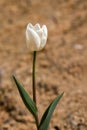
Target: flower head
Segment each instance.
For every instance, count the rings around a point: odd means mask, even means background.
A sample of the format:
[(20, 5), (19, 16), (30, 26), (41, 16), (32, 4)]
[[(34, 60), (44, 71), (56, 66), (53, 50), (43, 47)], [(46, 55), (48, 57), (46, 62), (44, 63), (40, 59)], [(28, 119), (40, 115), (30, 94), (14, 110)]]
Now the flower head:
[(47, 38), (48, 33), (46, 25), (43, 25), (41, 29), (40, 24), (36, 24), (34, 27), (30, 22), (27, 26), (26, 31), (26, 37), (27, 47), (28, 47), (30, 51), (38, 51), (42, 49), (42, 47), (43, 49), (46, 44)]

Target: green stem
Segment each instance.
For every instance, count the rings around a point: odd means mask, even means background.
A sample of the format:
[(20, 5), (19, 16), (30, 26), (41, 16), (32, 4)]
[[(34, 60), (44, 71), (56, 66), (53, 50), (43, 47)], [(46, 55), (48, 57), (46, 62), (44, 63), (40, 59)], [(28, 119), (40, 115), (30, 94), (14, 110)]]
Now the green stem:
[[(33, 100), (35, 103), (37, 107), (36, 96), (36, 88), (35, 84), (36, 86), (35, 80), (36, 82), (35, 77), (36, 79), (35, 75), (35, 71), (36, 59), (36, 51), (34, 51), (33, 56), (33, 66), (32, 79), (32, 85), (33, 89), (32, 87), (33, 91)], [(38, 130), (39, 121), (38, 120), (38, 115), (37, 115), (35, 120), (36, 122), (37, 130)]]
[(33, 56), (33, 68), (32, 77), (33, 75), (32, 79), (33, 91), (33, 100), (36, 104), (36, 93), (35, 80), (35, 70), (36, 58), (36, 51), (34, 51)]

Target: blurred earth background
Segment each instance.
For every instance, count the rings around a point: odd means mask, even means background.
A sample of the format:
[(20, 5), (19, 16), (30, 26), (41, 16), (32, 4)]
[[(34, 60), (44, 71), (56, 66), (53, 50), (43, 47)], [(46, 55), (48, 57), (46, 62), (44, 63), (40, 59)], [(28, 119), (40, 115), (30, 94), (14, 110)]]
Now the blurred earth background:
[(46, 45), (42, 52), (38, 52), (36, 69), (37, 79), (37, 98), (38, 106), (40, 114), (39, 113), (40, 118), (50, 102), (60, 93), (64, 91), (64, 96), (55, 110), (50, 125), (49, 130), (87, 130), (87, 0), (27, 0), (0, 0), (0, 130), (36, 130), (35, 123), (32, 116), (25, 107), (20, 97), (17, 89), (12, 79), (12, 75), (15, 74), (17, 78), (25, 87), (25, 88), (29, 93), (32, 98), (32, 82), (31, 78), (32, 74), (32, 56), (27, 49), (26, 46), (25, 32), (27, 24), (30, 22), (33, 24), (40, 23), (41, 25), (46, 24), (48, 28), (48, 40)]

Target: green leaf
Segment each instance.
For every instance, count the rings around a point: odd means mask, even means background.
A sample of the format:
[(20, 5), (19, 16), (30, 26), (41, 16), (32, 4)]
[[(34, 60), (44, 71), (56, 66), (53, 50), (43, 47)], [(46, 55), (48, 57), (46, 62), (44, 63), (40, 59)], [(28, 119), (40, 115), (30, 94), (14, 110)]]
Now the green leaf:
[(52, 101), (52, 102), (48, 107), (42, 117), (41, 121), (39, 125), (39, 130), (48, 130), (49, 124), (53, 113), (56, 106), (62, 97), (64, 93), (63, 93), (59, 95)]
[(35, 118), (36, 118), (37, 112), (37, 108), (35, 104), (28, 94), (25, 90), (23, 86), (19, 83), (15, 76), (13, 76), (13, 78), (19, 91), (21, 97), (24, 103), (27, 108), (32, 114), (34, 117)]

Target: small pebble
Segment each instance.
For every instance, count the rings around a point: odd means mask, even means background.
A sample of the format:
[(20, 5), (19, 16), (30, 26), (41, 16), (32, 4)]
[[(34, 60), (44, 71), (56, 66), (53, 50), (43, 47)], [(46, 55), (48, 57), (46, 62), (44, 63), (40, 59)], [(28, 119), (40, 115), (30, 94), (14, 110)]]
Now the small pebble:
[(83, 48), (83, 46), (79, 44), (75, 44), (74, 47), (76, 50), (82, 50)]

